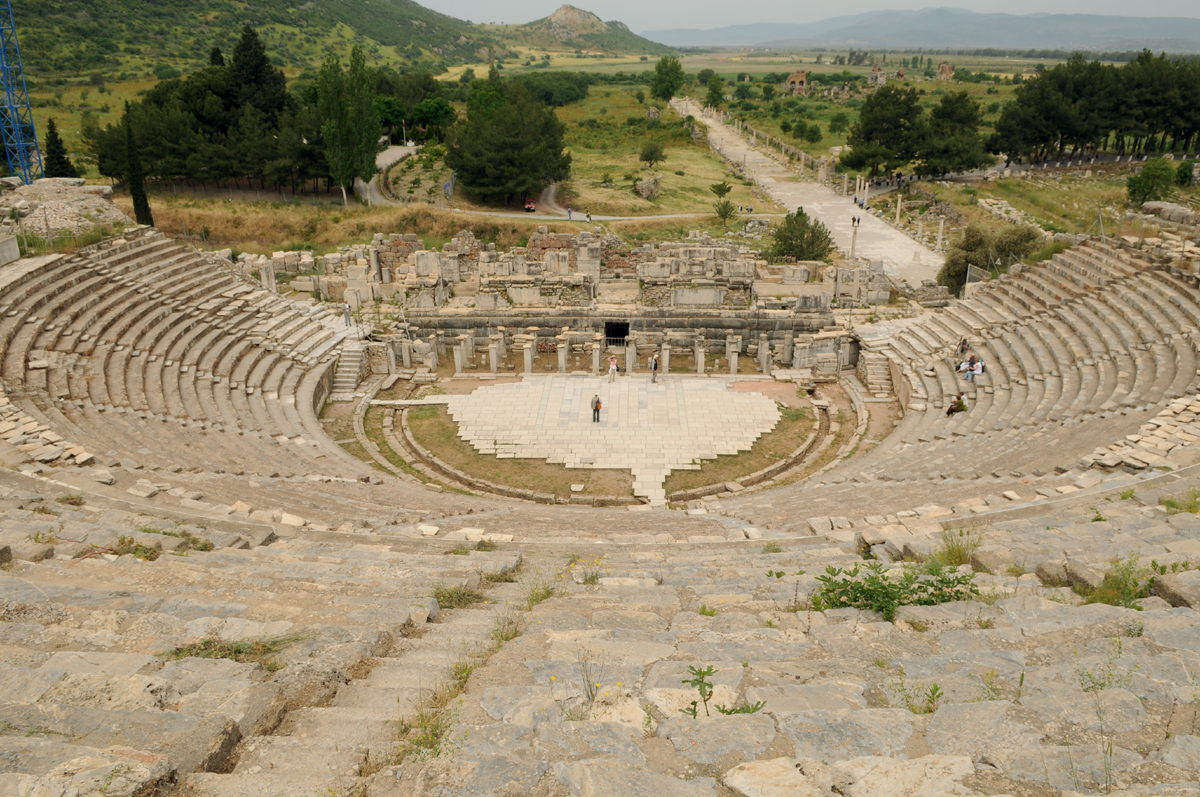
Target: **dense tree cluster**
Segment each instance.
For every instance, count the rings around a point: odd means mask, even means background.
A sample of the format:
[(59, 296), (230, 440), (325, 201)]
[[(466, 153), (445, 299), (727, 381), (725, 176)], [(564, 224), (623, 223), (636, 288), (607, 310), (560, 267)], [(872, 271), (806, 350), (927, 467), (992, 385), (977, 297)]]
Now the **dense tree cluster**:
[(563, 151), (564, 126), (552, 110), (531, 93), (523, 80), (502, 81), (494, 70), (489, 79), (471, 82), (466, 118), (458, 121), (447, 134), (445, 163), (457, 172), (460, 183), (470, 196), (489, 204), (506, 204), (538, 195), (547, 184), (567, 178), (572, 158)]
[(988, 146), (992, 151), (1014, 157), (1049, 157), (1070, 148), (1132, 152), (1166, 152), (1194, 147), (1200, 132), (1200, 60), (1177, 60), (1143, 51), (1136, 59), (1120, 67), (1087, 60), (1078, 54), (1024, 82), (1016, 91), (1015, 100), (1004, 107)]
[(303, 102), (288, 92), (282, 72), (271, 64), (259, 36), (247, 26), (227, 66), (217, 64), (219, 54), (210, 56), (210, 64), (185, 78), (162, 81), (148, 92), (142, 101), (131, 105), (121, 124), (101, 128), (93, 121), (84, 123), (82, 133), (86, 150), (103, 175), (123, 180), (128, 174), (125, 127), (132, 125), (141, 162), (148, 179), (210, 183), (253, 180), (261, 185), (301, 187), (306, 181), (329, 174), (324, 158), (321, 122), (315, 103)]
[(920, 104), (917, 90), (910, 86), (887, 84), (863, 101), (858, 121), (850, 125), (848, 141), (852, 149), (841, 156), (841, 163), (854, 169), (870, 169), (872, 175), (914, 163), (917, 174), (932, 175), (971, 170), (991, 162), (978, 131), (981, 120), (981, 106), (965, 92), (945, 94), (928, 115)]
[(1044, 240), (1041, 231), (1027, 225), (1006, 225), (998, 230), (973, 221), (965, 227), (960, 236), (949, 243), (944, 264), (937, 276), (938, 284), (949, 287), (952, 293), (958, 294), (967, 280), (969, 266), (988, 272), (995, 267), (1005, 271), (1013, 261), (1020, 261), (1039, 249)]

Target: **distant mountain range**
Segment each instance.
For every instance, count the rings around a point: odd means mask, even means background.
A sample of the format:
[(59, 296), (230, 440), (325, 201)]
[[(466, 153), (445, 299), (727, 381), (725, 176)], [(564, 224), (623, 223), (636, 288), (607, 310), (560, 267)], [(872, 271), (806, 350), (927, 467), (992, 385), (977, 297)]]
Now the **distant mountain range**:
[(1185, 53), (1200, 53), (1200, 19), (1124, 17), (1083, 14), (982, 14), (963, 9), (933, 8), (912, 11), (882, 11), (830, 18), (815, 23), (795, 24), (776, 22), (738, 25), (714, 29), (647, 30), (642, 36), (669, 46), (769, 46), (783, 49), (819, 46), (900, 48), (1105, 50), (1109, 51), (1149, 49)]

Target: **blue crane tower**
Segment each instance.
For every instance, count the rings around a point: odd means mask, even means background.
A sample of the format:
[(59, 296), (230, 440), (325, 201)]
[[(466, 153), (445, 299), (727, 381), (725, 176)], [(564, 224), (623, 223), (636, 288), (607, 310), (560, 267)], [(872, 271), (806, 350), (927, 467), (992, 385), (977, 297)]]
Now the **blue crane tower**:
[(42, 176), (43, 170), (21, 58), (11, 4), (11, 0), (0, 0), (0, 90), (0, 131), (10, 174), (21, 177), (26, 184)]

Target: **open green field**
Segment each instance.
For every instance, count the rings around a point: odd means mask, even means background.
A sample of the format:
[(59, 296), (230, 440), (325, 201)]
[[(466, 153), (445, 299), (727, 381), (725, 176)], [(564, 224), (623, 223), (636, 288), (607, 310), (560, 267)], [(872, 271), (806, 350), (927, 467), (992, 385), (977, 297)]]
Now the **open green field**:
[[(638, 102), (635, 96), (640, 87), (592, 87), (588, 98), (556, 110), (567, 129), (565, 143), (573, 158), (571, 182), (560, 185), (558, 204), (565, 207), (569, 201), (577, 212), (601, 215), (655, 215), (685, 213), (710, 213), (715, 198), (708, 186), (726, 180), (734, 189), (729, 198), (735, 205), (750, 205), (765, 213), (774, 207), (760, 194), (737, 178), (722, 158), (710, 150), (705, 140), (694, 141), (685, 121), (670, 107), (658, 102), (661, 116), (657, 121), (646, 119), (650, 101)], [(652, 171), (638, 159), (643, 145), (654, 139), (664, 144), (666, 159)], [(660, 176), (661, 193), (653, 201), (641, 198), (632, 190), (633, 178), (641, 180), (654, 175)]]

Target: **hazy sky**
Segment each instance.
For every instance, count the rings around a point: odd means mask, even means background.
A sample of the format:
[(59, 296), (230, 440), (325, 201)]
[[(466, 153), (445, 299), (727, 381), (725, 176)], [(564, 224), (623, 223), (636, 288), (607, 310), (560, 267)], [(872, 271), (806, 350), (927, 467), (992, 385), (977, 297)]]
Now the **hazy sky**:
[[(636, 32), (651, 29), (691, 28), (706, 29), (730, 25), (772, 21), (798, 23), (877, 10), (937, 7), (936, 3), (887, 0), (862, 0), (851, 5), (799, 3), (794, 0), (753, 0), (738, 2), (727, 0), (573, 0), (572, 5), (593, 12), (605, 20), (620, 20)], [(1083, 13), (1134, 16), (1171, 17), (1198, 17), (1200, 13), (1195, 0), (1145, 0), (1133, 5), (1122, 0), (1010, 0), (999, 9), (996, 3), (979, 0), (956, 0), (948, 7), (965, 8), (979, 12), (1024, 14), (1037, 13)], [(446, 14), (479, 23), (525, 23), (548, 15), (563, 4), (562, 0), (509, 0), (499, 3), (494, 0), (417, 0), (421, 4)]]

